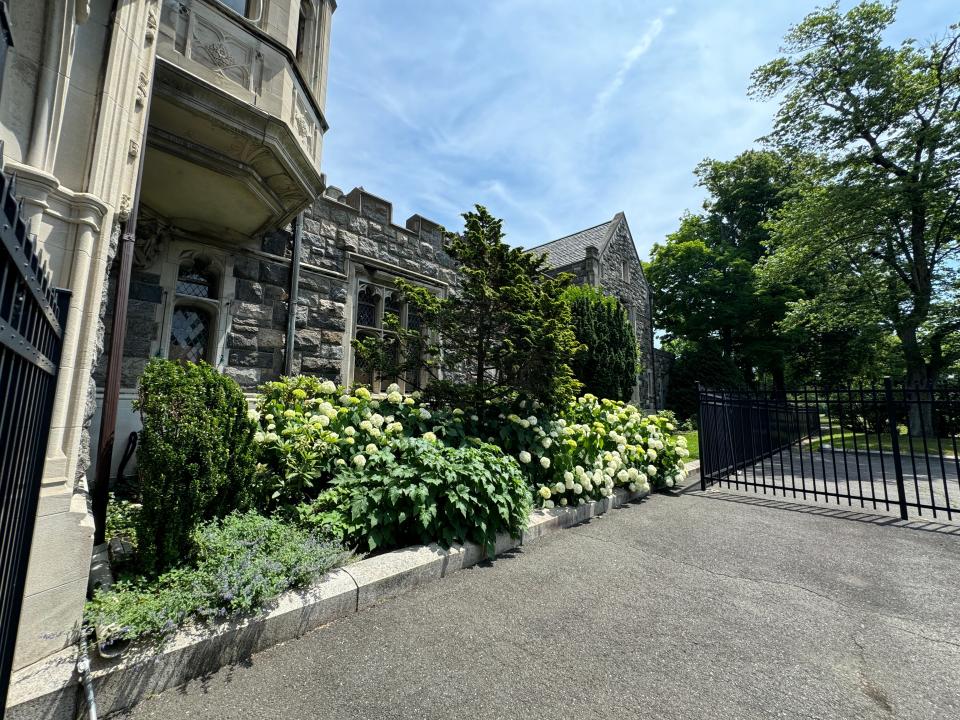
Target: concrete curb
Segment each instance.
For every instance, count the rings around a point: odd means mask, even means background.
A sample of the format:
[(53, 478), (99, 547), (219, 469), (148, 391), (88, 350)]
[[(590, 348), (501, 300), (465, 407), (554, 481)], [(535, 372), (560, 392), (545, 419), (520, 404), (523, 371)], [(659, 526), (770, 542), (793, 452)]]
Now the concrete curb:
[[(92, 674), (99, 713), (102, 717), (129, 707), (148, 696), (156, 694), (245, 659), (269, 647), (299, 637), (316, 628), (486, 560), (485, 549), (474, 543), (463, 543), (446, 550), (435, 544), (404, 548), (365, 559), (330, 572), (307, 589), (283, 593), (266, 613), (238, 619), (215, 626), (188, 626), (174, 634), (160, 649), (150, 643), (133, 647), (119, 660), (92, 659)], [(47, 720), (74, 720), (81, 709), (78, 678), (75, 672), (76, 646), (71, 647), (12, 674), (6, 716), (10, 720), (42, 719)], [(618, 487), (610, 497), (576, 506), (533, 511), (520, 539), (501, 534), (496, 538), (496, 556), (649, 495), (644, 492), (631, 493)]]

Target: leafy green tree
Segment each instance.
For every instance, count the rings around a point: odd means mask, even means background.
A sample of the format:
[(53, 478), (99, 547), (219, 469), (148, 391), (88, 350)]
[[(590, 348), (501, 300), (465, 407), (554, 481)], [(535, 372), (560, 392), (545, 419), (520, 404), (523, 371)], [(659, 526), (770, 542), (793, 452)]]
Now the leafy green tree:
[(639, 370), (636, 336), (626, 310), (615, 297), (604, 295), (599, 289), (589, 286), (571, 286), (565, 293), (570, 304), (574, 331), (577, 341), (584, 346), (572, 363), (573, 374), (583, 385), (584, 390), (599, 397), (627, 401), (631, 399)]
[(771, 378), (776, 386), (783, 389), (786, 358), (794, 341), (789, 336), (775, 332), (777, 324), (785, 316), (788, 302), (798, 296), (798, 290), (789, 284), (757, 283), (756, 266), (765, 253), (768, 236), (766, 225), (782, 204), (792, 176), (792, 167), (780, 154), (767, 151), (747, 151), (730, 161), (704, 160), (695, 171), (700, 184), (709, 194), (702, 214), (683, 216), (679, 229), (667, 237), (665, 245), (656, 244), (646, 273), (654, 294), (655, 325), (665, 331), (666, 340), (680, 340), (722, 353), (724, 360), (738, 367), (744, 379), (753, 380), (758, 373)]
[(418, 331), (403, 331), (395, 317), (384, 320), (394, 333), (393, 338), (370, 338), (353, 343), (361, 359), (384, 377), (406, 377), (415, 382), (421, 370), (431, 379), (424, 392), (435, 401), (473, 410), (484, 418), (494, 406), (521, 400), (534, 400), (551, 407), (570, 401), (581, 387), (570, 368), (579, 347), (572, 328), (570, 308), (563, 295), (570, 282), (570, 275), (547, 276), (545, 257), (511, 247), (503, 241), (502, 222), (478, 204), (475, 211), (464, 213), (465, 227), (463, 234), (446, 232), (446, 251), (458, 265), (461, 283), (452, 296), (440, 299), (426, 289), (399, 280), (397, 284), (411, 308), (422, 321)]
[[(820, 301), (821, 310), (834, 316), (850, 312), (850, 306), (874, 306), (899, 340), (910, 385), (934, 383), (951, 361), (950, 338), (960, 330), (955, 279), (958, 268), (960, 204), (960, 26), (953, 24), (942, 38), (921, 46), (911, 39), (891, 48), (882, 37), (895, 19), (896, 4), (862, 2), (843, 14), (835, 3), (811, 13), (787, 33), (782, 55), (754, 71), (752, 93), (761, 98), (781, 98), (770, 143), (785, 152), (802, 152), (795, 194), (783, 205), (771, 227), (773, 255), (764, 272), (779, 284), (807, 270), (832, 262), (843, 269), (833, 277), (846, 292), (834, 292)], [(930, 416), (913, 407), (910, 421), (911, 431), (930, 430)]]
[(667, 388), (666, 406), (682, 419), (696, 418), (698, 411), (698, 401), (697, 382), (711, 388), (734, 388), (743, 386), (744, 382), (742, 372), (721, 351), (715, 338), (698, 344), (680, 340), (666, 343), (664, 347), (675, 355), (670, 370), (670, 378)]

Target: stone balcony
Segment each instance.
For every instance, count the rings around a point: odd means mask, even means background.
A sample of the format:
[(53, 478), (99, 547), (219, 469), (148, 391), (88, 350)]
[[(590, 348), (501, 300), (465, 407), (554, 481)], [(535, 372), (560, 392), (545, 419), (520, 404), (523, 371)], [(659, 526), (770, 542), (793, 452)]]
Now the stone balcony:
[[(151, 102), (147, 153), (141, 199), (149, 208), (185, 229), (224, 237), (256, 235), (284, 224), (324, 189), (319, 167), (323, 132), (328, 128), (323, 113), (287, 47), (213, 0), (163, 0), (157, 35), (157, 67)], [(147, 79), (142, 77), (145, 95)]]

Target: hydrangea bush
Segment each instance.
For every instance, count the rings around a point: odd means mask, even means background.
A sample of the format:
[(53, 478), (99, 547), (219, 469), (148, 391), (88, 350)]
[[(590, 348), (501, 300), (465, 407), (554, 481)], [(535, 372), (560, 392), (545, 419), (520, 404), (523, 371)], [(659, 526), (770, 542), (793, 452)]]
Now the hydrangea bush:
[(622, 486), (633, 492), (655, 488), (672, 488), (685, 477), (684, 462), (689, 453), (684, 437), (673, 434), (676, 428), (665, 416), (645, 414), (630, 404), (595, 397), (589, 394), (579, 398), (567, 408), (563, 416), (539, 419), (533, 414), (525, 418), (514, 413), (505, 415), (503, 419), (509, 429), (503, 433), (521, 463), (528, 468), (528, 475), (536, 487), (537, 496), (544, 507), (575, 505), (589, 499), (597, 499), (611, 495), (615, 487)]
[(279, 504), (295, 504), (320, 492), (340, 469), (364, 467), (370, 456), (398, 437), (419, 437), (430, 441), (441, 437), (450, 445), (459, 446), (464, 438), (463, 413), (457, 410), (442, 412), (435, 411), (420, 403), (418, 394), (402, 395), (395, 384), (384, 395), (375, 397), (363, 386), (350, 391), (333, 383), (306, 376), (298, 376), (266, 384), (256, 410), (251, 411), (251, 416), (260, 426), (254, 437), (260, 446), (261, 469), (273, 501)]
[(373, 455), (378, 454), (399, 438), (412, 437), (453, 447), (490, 443), (516, 459), (542, 506), (569, 505), (610, 495), (618, 485), (634, 491), (653, 488), (670, 488), (684, 479), (684, 459), (689, 455), (684, 437), (673, 434), (676, 429), (670, 417), (646, 414), (630, 404), (583, 395), (559, 412), (547, 413), (535, 402), (518, 402), (514, 408), (490, 412), (487, 421), (458, 409), (434, 409), (421, 402), (418, 394), (402, 395), (394, 384), (385, 394), (374, 396), (365, 386), (351, 390), (310, 377), (295, 377), (268, 384), (253, 416), (261, 426), (255, 437), (261, 446), (262, 469), (276, 503), (295, 504), (319, 494), (340, 471), (361, 471)]

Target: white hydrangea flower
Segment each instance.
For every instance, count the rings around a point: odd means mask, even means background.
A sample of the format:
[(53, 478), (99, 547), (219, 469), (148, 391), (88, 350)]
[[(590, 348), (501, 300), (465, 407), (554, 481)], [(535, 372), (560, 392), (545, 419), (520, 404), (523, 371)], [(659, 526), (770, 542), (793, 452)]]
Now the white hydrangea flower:
[(247, 413), (247, 419), (253, 422), (258, 422), (260, 419), (260, 413), (254, 409), (250, 409)]
[(581, 495), (584, 489), (582, 485), (578, 483), (574, 483), (572, 489), (575, 495)]
[(638, 486), (636, 482), (632, 482), (628, 485), (628, 489), (632, 492), (636, 492), (638, 490)]
[(671, 432), (675, 430), (675, 426), (671, 423), (668, 422), (666, 425), (666, 429)]
[(669, 477), (666, 480), (666, 485), (669, 489), (670, 488), (674, 487), (674, 479)]
[(327, 380), (322, 382), (320, 386), (320, 391), (325, 394), (333, 394), (337, 392), (337, 387), (335, 383), (331, 380)]
[(387, 401), (394, 404), (400, 404), (403, 400), (402, 395), (397, 391), (388, 394), (386, 398)]
[(354, 465), (359, 468), (363, 468), (367, 461), (365, 456), (361, 454), (357, 454), (351, 459)]
[(518, 458), (520, 462), (526, 464), (531, 462), (532, 458), (529, 452), (524, 450), (519, 452)]
[(372, 423), (368, 420), (362, 420), (359, 425), (362, 431), (370, 432), (373, 428)]
[(296, 413), (293, 409), (288, 409), (283, 412), (283, 416), (288, 419), (294, 417)]
[(549, 499), (552, 494), (551, 489), (546, 486), (541, 486), (538, 491), (539, 495), (545, 500)]
[(349, 426), (348, 426), (343, 429), (343, 433), (346, 435), (351, 437), (355, 435), (356, 431), (355, 427)]
[(540, 460), (540, 464), (544, 469), (548, 469), (550, 466), (551, 462), (549, 458), (545, 457), (541, 457)]
[(547, 500), (543, 503), (543, 507), (546, 509), (551, 509), (555, 507), (555, 503), (551, 500)]
[(546, 449), (550, 448), (552, 444), (552, 439), (549, 437), (544, 437), (541, 441), (541, 445)]
[(557, 493), (558, 495), (563, 493), (565, 488), (563, 482), (557, 482), (552, 488), (553, 492)]
[(653, 465), (648, 465), (646, 469), (646, 472), (648, 476), (652, 477), (656, 475), (657, 473), (657, 468)]
[(418, 413), (420, 418), (423, 420), (429, 420), (431, 417), (431, 413), (425, 408), (420, 408)]
[(536, 426), (538, 422), (538, 420), (535, 416), (531, 415), (526, 419), (529, 425), (532, 426)]
[(625, 470), (621, 469), (617, 474), (617, 478), (621, 483), (625, 483), (629, 478), (629, 473)]
[(437, 436), (432, 432), (428, 431), (428, 432), (423, 433), (422, 438), (429, 442), (434, 442), (437, 440)]
[(364, 451), (369, 454), (372, 454), (378, 451), (377, 445), (373, 443), (370, 443), (365, 446)]
[(330, 418), (326, 415), (322, 415), (318, 417), (317, 422), (321, 427), (325, 427), (329, 426), (330, 422)]
[(676, 438), (676, 444), (679, 446), (683, 447), (687, 447), (688, 443), (688, 441), (686, 437), (681, 435)]
[(647, 450), (647, 456), (649, 460), (655, 460), (657, 457), (657, 453), (655, 449), (651, 448)]
[(560, 505), (562, 506), (566, 506), (568, 505), (568, 501), (566, 497), (564, 497), (560, 499)]

